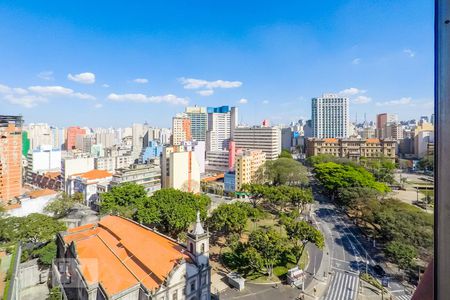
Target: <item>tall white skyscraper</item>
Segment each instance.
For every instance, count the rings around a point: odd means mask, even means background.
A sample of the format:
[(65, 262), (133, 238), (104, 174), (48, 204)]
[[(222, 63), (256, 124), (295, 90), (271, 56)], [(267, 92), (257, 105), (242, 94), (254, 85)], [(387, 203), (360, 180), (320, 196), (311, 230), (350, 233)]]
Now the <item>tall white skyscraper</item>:
[(349, 136), (349, 99), (345, 97), (341, 97), (334, 94), (323, 94), (322, 97), (312, 98), (312, 119), (313, 137), (320, 138), (345, 138)]
[(206, 145), (207, 151), (220, 151), (228, 149), (229, 140), (233, 138), (235, 129), (237, 125), (238, 115), (237, 117), (238, 112), (236, 107), (223, 106), (219, 107), (207, 107), (208, 117), (208, 129), (206, 137)]
[(206, 107), (201, 107), (195, 106), (193, 107), (186, 107), (185, 113), (186, 111), (186, 113), (189, 117), (191, 121), (191, 129), (192, 139), (196, 141), (205, 141), (206, 139), (206, 133), (208, 125), (208, 119), (207, 114)]

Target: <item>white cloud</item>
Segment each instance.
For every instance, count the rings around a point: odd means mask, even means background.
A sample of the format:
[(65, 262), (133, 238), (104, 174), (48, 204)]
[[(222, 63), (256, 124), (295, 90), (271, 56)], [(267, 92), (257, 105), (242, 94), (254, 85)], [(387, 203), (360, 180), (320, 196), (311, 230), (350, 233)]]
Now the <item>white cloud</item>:
[(383, 102), (378, 102), (377, 101), (376, 106), (388, 106), (405, 105), (411, 105), (412, 103), (412, 98), (410, 97), (403, 97), (401, 98), (396, 100), (392, 100)]
[(95, 106), (93, 107), (98, 109), (103, 107), (103, 104), (99, 103), (97, 103), (94, 105)]
[(102, 87), (104, 88), (108, 88), (111, 86), (107, 84), (102, 84)]
[(239, 100), (239, 104), (247, 104), (248, 103), (248, 99), (242, 98)]
[(72, 81), (83, 84), (91, 84), (95, 83), (95, 74), (90, 72), (86, 72), (82, 73), (73, 75), (72, 74), (68, 74), (67, 78)]
[(226, 88), (236, 88), (241, 86), (243, 82), (237, 81), (230, 81), (220, 80), (210, 81), (199, 79), (189, 78), (185, 78), (183, 77), (179, 79), (179, 80), (185, 89), (205, 89)]
[(42, 95), (50, 96), (57, 95), (69, 95), (73, 93), (74, 92), (72, 89), (63, 87), (61, 86), (31, 86), (27, 89), (33, 92)]
[(359, 104), (365, 104), (370, 102), (373, 100), (370, 97), (362, 95), (360, 95), (358, 96), (352, 100), (352, 103)]
[(263, 104), (268, 104), (270, 102), (267, 100), (262, 101)]
[(133, 82), (143, 84), (145, 84), (149, 82), (149, 80), (145, 78), (137, 78), (133, 80)]
[(44, 71), (40, 72), (37, 76), (39, 78), (47, 81), (51, 81), (54, 80), (53, 71)]
[(108, 100), (118, 102), (125, 102), (127, 101), (141, 103), (167, 103), (177, 105), (188, 105), (188, 99), (179, 97), (175, 96), (177, 95), (170, 94), (159, 96), (150, 96), (142, 94), (119, 94), (111, 93), (107, 98)]
[(356, 88), (352, 87), (343, 90), (338, 93), (341, 96), (347, 97), (352, 96), (359, 94), (362, 94), (366, 92), (367, 91)]
[(4, 99), (8, 101), (9, 103), (22, 106), (26, 108), (31, 108), (41, 103), (47, 102), (47, 99), (41, 96), (35, 95), (19, 95), (9, 94), (4, 96)]
[(74, 92), (72, 89), (60, 86), (31, 86), (27, 89), (18, 87), (19, 88), (12, 88), (6, 85), (0, 84), (0, 95), (4, 95), (2, 98), (12, 104), (20, 105), (29, 108), (33, 107), (41, 103), (48, 102), (49, 98), (54, 97), (69, 97), (76, 98), (84, 100), (95, 100), (95, 97), (89, 94), (84, 93)]
[(361, 58), (356, 58), (352, 60), (352, 64), (357, 65), (361, 63)]
[(413, 57), (415, 56), (415, 52), (413, 50), (409, 49), (404, 49), (403, 52), (407, 55), (412, 58)]
[(214, 90), (210, 89), (208, 90), (204, 90), (196, 91), (196, 93), (202, 96), (212, 96), (210, 95), (214, 94)]

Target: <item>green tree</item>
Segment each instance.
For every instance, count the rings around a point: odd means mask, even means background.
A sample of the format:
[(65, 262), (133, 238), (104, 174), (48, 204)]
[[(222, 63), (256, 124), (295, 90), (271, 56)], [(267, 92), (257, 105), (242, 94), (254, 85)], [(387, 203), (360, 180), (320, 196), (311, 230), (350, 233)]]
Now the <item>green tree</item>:
[(279, 157), (280, 158), (287, 158), (292, 159), (292, 155), (290, 151), (286, 149), (283, 149), (280, 154)]
[(66, 228), (64, 224), (48, 216), (41, 214), (36, 213), (32, 213), (23, 219), (19, 227), (19, 238), (22, 242), (41, 243), (45, 243), (53, 239), (58, 232), (66, 230)]
[(226, 236), (235, 233), (240, 235), (244, 229), (246, 225), (248, 219), (247, 210), (238, 203), (234, 203), (232, 204), (222, 204), (217, 207), (213, 212), (211, 216), (208, 221), (209, 226), (213, 229), (218, 231)]
[(320, 231), (304, 221), (298, 221), (291, 219), (285, 223), (285, 227), (287, 234), (289, 238), (294, 244), (292, 251), (296, 258), (297, 264), (301, 258), (306, 247), (309, 242), (315, 245), (320, 249), (323, 249), (324, 245), (324, 236)]
[(146, 192), (143, 186), (133, 183), (124, 183), (114, 187), (108, 192), (100, 194), (100, 210), (101, 214), (112, 214), (122, 216), (128, 218), (132, 218), (135, 214), (138, 208), (142, 206), (146, 202), (148, 197)]
[(428, 155), (422, 158), (421, 158), (417, 164), (417, 168), (420, 170), (427, 171), (433, 171), (434, 169), (434, 155)]
[(37, 256), (39, 258), (39, 262), (44, 265), (49, 266), (51, 265), (54, 258), (56, 258), (57, 246), (55, 241), (50, 241), (45, 245), (33, 251), (33, 256)]
[(369, 170), (374, 176), (377, 181), (381, 182), (390, 183), (394, 183), (394, 173), (396, 166), (394, 162), (390, 159), (383, 157), (377, 158), (362, 158), (360, 161), (362, 166)]
[(258, 182), (265, 183), (273, 185), (294, 185), (305, 184), (308, 182), (307, 173), (307, 168), (297, 161), (290, 158), (279, 158), (275, 160), (269, 160), (265, 162), (263, 166), (258, 170)]
[(252, 232), (249, 237), (248, 245), (256, 250), (260, 257), (266, 273), (271, 277), (273, 273), (273, 269), (280, 261), (284, 252), (286, 251), (286, 247), (287, 243), (286, 239), (282, 237), (280, 233), (279, 233), (273, 229), (263, 230), (265, 229), (259, 229)]
[(368, 199), (377, 199), (381, 194), (378, 190), (368, 187), (363, 187), (357, 186), (355, 187), (339, 188), (337, 192), (338, 194), (337, 200), (345, 207), (352, 209), (355, 209)]
[(54, 217), (59, 218), (66, 216), (70, 209), (77, 203), (83, 203), (83, 195), (80, 193), (76, 193), (72, 196), (70, 196), (66, 193), (62, 192), (64, 193), (61, 194), (55, 199), (47, 204), (48, 205), (44, 208), (44, 212), (51, 213)]
[(401, 242), (395, 241), (391, 241), (387, 246), (385, 250), (389, 258), (401, 268), (405, 270), (411, 267), (415, 258), (416, 258), (418, 254), (416, 250), (412, 245), (408, 245)]
[(148, 199), (144, 199), (137, 207), (140, 209), (136, 212), (135, 217), (138, 221), (147, 223), (159, 227), (166, 233), (174, 237), (177, 237), (179, 233), (188, 229), (189, 225), (196, 220), (196, 213), (199, 209), (202, 219), (205, 219), (207, 214), (207, 209), (211, 202), (210, 198), (204, 195), (198, 195), (173, 189), (162, 189), (156, 192)]
[(266, 195), (269, 188), (268, 186), (260, 184), (256, 184), (252, 183), (254, 184), (244, 184), (241, 189), (241, 191), (245, 192), (250, 194), (249, 199), (255, 209), (264, 199), (265, 195)]
[(56, 286), (58, 287), (54, 287), (50, 290), (49, 297), (46, 299), (51, 300), (59, 300), (63, 299), (62, 297), (62, 293), (60, 287)]

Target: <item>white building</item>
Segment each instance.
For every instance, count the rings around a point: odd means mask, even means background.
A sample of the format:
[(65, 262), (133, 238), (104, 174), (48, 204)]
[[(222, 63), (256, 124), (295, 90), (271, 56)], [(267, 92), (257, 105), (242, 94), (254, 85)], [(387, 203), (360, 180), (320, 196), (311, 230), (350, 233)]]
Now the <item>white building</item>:
[(66, 184), (66, 182), (71, 175), (81, 173), (87, 172), (94, 169), (94, 157), (68, 157), (62, 159), (61, 174), (63, 178), (65, 191), (68, 192), (68, 187)]
[(94, 159), (94, 163), (95, 169), (109, 171), (107, 172), (115, 173), (116, 170), (122, 168), (126, 168), (133, 164), (135, 162), (135, 158), (133, 155), (127, 154), (129, 155), (107, 156), (101, 157), (97, 157)]
[(414, 138), (414, 140), (415, 146), (414, 144), (415, 155), (419, 158), (421, 158), (432, 153), (429, 152), (430, 146), (434, 144), (434, 130), (420, 130)]
[(50, 126), (46, 123), (31, 123), (23, 127), (24, 131), (28, 132), (28, 137), (30, 140), (30, 150), (38, 148), (43, 145), (52, 145), (53, 143), (53, 132)]
[(349, 137), (349, 99), (345, 97), (341, 97), (334, 94), (325, 94), (321, 97), (315, 98), (312, 99), (312, 119), (313, 137), (320, 138), (345, 138)]
[(27, 158), (28, 162), (27, 171), (35, 173), (43, 173), (49, 171), (61, 171), (61, 150), (53, 148), (52, 145), (41, 145), (29, 153)]
[(118, 169), (117, 172), (113, 176), (110, 186), (113, 187), (119, 185), (123, 183), (134, 183), (143, 186), (149, 195), (153, 194), (156, 191), (161, 189), (161, 169), (159, 165), (149, 164), (134, 164), (127, 168)]
[(208, 117), (208, 130), (206, 136), (206, 151), (222, 151), (228, 149), (229, 140), (234, 136), (234, 130), (237, 125), (238, 115), (238, 109), (235, 107), (222, 106), (222, 107), (207, 107)]
[(275, 126), (251, 126), (253, 127), (238, 126), (235, 130), (234, 139), (237, 149), (241, 149), (260, 150), (266, 155), (266, 160), (272, 160), (277, 159), (281, 151), (281, 131), (279, 127)]
[(206, 167), (205, 165), (206, 170), (211, 171), (220, 172), (224, 172), (228, 170), (229, 168), (229, 151), (209, 151), (207, 152), (206, 153)]
[(201, 174), (205, 173), (205, 166), (206, 162), (205, 155), (205, 142), (203, 141), (187, 141), (189, 142), (185, 142), (180, 146), (184, 147), (185, 152), (186, 151), (193, 151), (199, 165), (199, 169)]
[(85, 202), (85, 205), (89, 206), (98, 204), (99, 196), (99, 185), (101, 193), (102, 192), (106, 191), (107, 187), (112, 179), (112, 174), (106, 171), (100, 170), (92, 170), (83, 173), (75, 174), (71, 175), (66, 182), (68, 195), (72, 195), (76, 193), (81, 193)]

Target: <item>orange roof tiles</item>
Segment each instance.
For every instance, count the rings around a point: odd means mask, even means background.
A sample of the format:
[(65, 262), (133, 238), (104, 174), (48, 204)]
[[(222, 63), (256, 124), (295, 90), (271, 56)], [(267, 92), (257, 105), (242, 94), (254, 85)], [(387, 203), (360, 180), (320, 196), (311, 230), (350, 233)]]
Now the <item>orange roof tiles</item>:
[(77, 257), (80, 261), (83, 275), (90, 283), (100, 282), (108, 295), (114, 295), (139, 283), (143, 284), (148, 290), (153, 290), (159, 287), (180, 259), (190, 260), (190, 256), (186, 253), (183, 247), (170, 239), (131, 221), (117, 216), (107, 216), (96, 225), (90, 224), (68, 230), (67, 234), (63, 238), (66, 245), (74, 241), (77, 251)]
[(57, 177), (61, 175), (61, 173), (59, 172), (46, 172), (44, 175), (44, 176), (52, 179), (56, 179)]
[(48, 189), (42, 189), (40, 190), (35, 190), (28, 193), (29, 197), (33, 199), (36, 198), (44, 196), (52, 195), (57, 193), (58, 192)]
[(215, 181), (219, 179), (223, 179), (224, 177), (224, 173), (220, 173), (220, 174), (214, 176), (206, 177), (201, 180), (204, 182), (211, 182)]
[(366, 143), (380, 143), (380, 140), (377, 138), (370, 138), (366, 140)]
[(325, 137), (324, 142), (329, 143), (338, 143), (338, 139), (334, 138), (326, 138)]
[(76, 176), (81, 177), (88, 180), (100, 179), (110, 177), (113, 175), (111, 173), (104, 170), (99, 170), (95, 169), (84, 173), (80, 173), (72, 175), (72, 176)]

